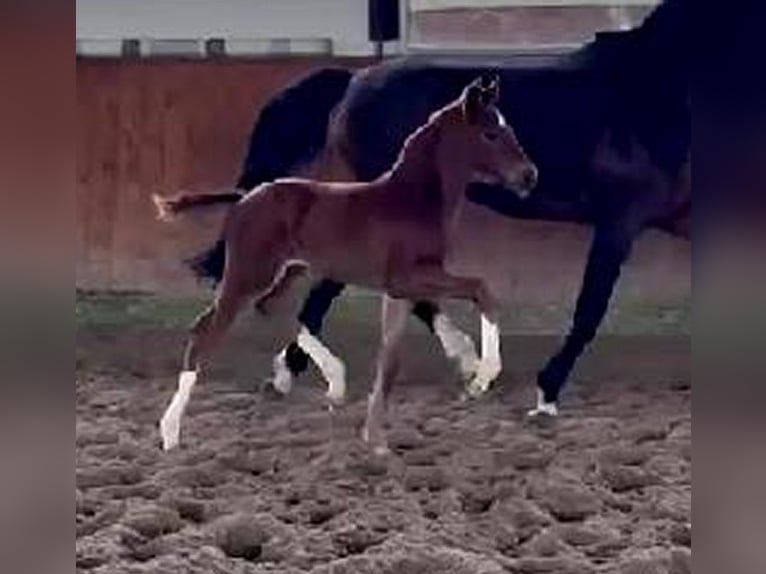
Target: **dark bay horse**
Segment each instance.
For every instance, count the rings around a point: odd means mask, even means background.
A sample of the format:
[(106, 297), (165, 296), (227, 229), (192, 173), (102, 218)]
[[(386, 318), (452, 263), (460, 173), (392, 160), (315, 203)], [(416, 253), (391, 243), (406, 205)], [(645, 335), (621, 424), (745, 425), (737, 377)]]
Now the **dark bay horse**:
[[(501, 194), (512, 188), (525, 196), (537, 183), (537, 171), (496, 106), (500, 90), (496, 80), (471, 82), (456, 99), (434, 113), (406, 139), (396, 161), (384, 174), (368, 183), (339, 183), (293, 178), (262, 184), (240, 199), (237, 195), (184, 195), (171, 199), (155, 198), (161, 215), (168, 216), (194, 208), (236, 202), (229, 210), (222, 235), (227, 250), (223, 278), (215, 302), (196, 319), (186, 350), (178, 390), (160, 423), (164, 449), (178, 445), (181, 417), (198, 373), (244, 304), (254, 297), (261, 307), (285, 289), (284, 283), (296, 276), (290, 269), (308, 268), (322, 277), (384, 291), (383, 336), (374, 391), (371, 395), (366, 437), (377, 449), (385, 448), (382, 420), (386, 397), (396, 366), (396, 350), (410, 305), (406, 299), (451, 297), (473, 301), (482, 313), (482, 356), (469, 386), (483, 393), (501, 370), (497, 310), (495, 299), (483, 279), (453, 275), (447, 269), (451, 237), (465, 200), (466, 185), (475, 180), (499, 184)], [(334, 401), (342, 400), (345, 393), (345, 376), (343, 364), (304, 326), (297, 340), (329, 381), (328, 397)]]
[[(318, 141), (325, 141), (324, 149), (340, 148), (353, 178), (364, 181), (376, 178), (393, 162), (404, 138), (434, 110), (445, 104), (467, 79), (490, 70), (499, 72), (504, 89), (498, 107), (513, 125), (542, 174), (536, 193), (526, 201), (484, 185), (472, 185), (467, 194), (470, 200), (512, 217), (580, 222), (594, 225), (594, 233), (572, 326), (562, 346), (538, 374), (538, 411), (555, 413), (559, 395), (578, 358), (597, 333), (623, 266), (637, 237), (647, 228), (659, 228), (681, 236), (689, 236), (691, 219), (689, 75), (689, 0), (664, 0), (637, 29), (601, 34), (578, 51), (532, 65), (516, 58), (440, 58), (410, 57), (391, 61), (357, 73), (333, 69), (321, 70), (282, 93), (265, 109), (255, 127), (241, 181), (249, 187), (273, 177), (292, 174), (320, 155)], [(298, 318), (311, 333), (319, 334), (324, 315), (345, 286), (333, 279), (315, 284)], [(220, 279), (224, 267), (222, 243), (195, 262), (203, 274)], [(443, 340), (438, 306), (424, 299), (412, 310)], [(306, 369), (308, 356), (296, 342), (287, 348), (286, 360), (294, 374)], [(271, 142), (289, 141), (284, 153), (275, 153)], [(309, 134), (301, 127), (309, 120), (317, 129)]]

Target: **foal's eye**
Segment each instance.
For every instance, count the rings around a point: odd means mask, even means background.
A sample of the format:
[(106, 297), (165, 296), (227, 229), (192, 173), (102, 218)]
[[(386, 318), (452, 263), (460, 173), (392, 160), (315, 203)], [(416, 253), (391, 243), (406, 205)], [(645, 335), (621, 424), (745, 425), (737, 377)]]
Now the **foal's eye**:
[(493, 142), (497, 140), (499, 136), (500, 135), (496, 132), (484, 132), (483, 137), (487, 140), (491, 142)]

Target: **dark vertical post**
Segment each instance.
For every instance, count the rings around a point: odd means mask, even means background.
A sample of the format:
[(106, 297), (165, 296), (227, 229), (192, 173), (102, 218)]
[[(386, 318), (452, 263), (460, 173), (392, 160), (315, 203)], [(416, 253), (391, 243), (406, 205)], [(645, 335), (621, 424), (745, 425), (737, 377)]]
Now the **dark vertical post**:
[(377, 59), (382, 59), (384, 54), (384, 48), (385, 42), (399, 39), (400, 33), (400, 19), (399, 0), (368, 0), (368, 34), (369, 40), (375, 44), (375, 54)]

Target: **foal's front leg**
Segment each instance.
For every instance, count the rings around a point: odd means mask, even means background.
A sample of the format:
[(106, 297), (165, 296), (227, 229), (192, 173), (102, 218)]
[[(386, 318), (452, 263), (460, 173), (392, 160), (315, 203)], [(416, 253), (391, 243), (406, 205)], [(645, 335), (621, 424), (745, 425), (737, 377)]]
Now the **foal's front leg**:
[(484, 281), (477, 278), (460, 277), (449, 274), (439, 264), (415, 267), (388, 290), (393, 296), (430, 298), (447, 297), (470, 300), (476, 303), (481, 313), (482, 355), (474, 374), (467, 384), (467, 392), (472, 396), (477, 396), (487, 391), (502, 369), (498, 320), (498, 304)]
[(498, 322), (498, 313), (496, 309), (482, 311), (481, 318), (481, 358), (475, 375), (468, 383), (466, 388), (469, 395), (477, 397), (488, 391), (490, 386), (499, 375), (502, 369), (502, 362), (500, 350), (500, 336)]
[(373, 388), (368, 401), (368, 413), (363, 435), (364, 440), (371, 445), (377, 454), (384, 454), (388, 450), (384, 427), (388, 396), (399, 366), (399, 344), (405, 329), (407, 316), (410, 310), (411, 303), (404, 299), (396, 299), (384, 294), (382, 305), (381, 330), (381, 341), (377, 361), (376, 373)]

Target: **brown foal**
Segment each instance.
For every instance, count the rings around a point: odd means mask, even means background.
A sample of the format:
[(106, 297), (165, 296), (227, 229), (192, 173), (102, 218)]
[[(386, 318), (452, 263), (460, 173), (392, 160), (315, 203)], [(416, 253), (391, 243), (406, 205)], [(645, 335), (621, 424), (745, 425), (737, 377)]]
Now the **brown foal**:
[[(452, 230), (460, 215), (466, 185), (474, 180), (491, 181), (525, 194), (535, 187), (537, 172), (496, 106), (499, 87), (496, 79), (486, 83), (478, 80), (466, 87), (460, 97), (435, 113), (407, 139), (394, 166), (377, 180), (367, 183), (330, 183), (299, 179), (284, 179), (261, 185), (239, 200), (230, 210), (224, 226), (226, 257), (224, 276), (215, 302), (197, 318), (192, 328), (177, 391), (160, 424), (164, 449), (178, 445), (181, 418), (199, 370), (245, 303), (254, 297), (262, 309), (297, 275), (296, 271), (310, 268), (316, 275), (383, 291), (383, 333), (374, 388), (370, 398), (365, 437), (379, 450), (386, 447), (382, 424), (385, 402), (396, 365), (397, 343), (402, 334), (411, 299), (459, 298), (475, 302), (482, 315), (482, 355), (468, 388), (477, 393), (486, 390), (501, 370), (496, 304), (483, 279), (451, 275), (446, 269)], [(341, 401), (345, 393), (345, 368), (317, 338), (303, 328), (297, 339), (329, 381), (328, 397), (333, 401)], [(203, 194), (156, 200), (163, 217), (194, 207), (215, 203), (214, 196)]]

